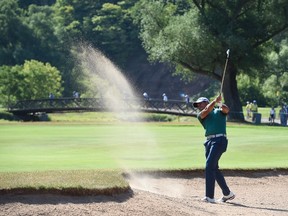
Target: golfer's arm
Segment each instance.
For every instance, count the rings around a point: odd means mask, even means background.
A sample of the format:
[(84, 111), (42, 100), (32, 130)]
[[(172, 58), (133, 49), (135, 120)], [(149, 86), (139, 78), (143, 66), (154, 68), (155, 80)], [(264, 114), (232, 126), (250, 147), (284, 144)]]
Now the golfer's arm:
[(200, 118), (203, 119), (212, 111), (216, 103), (216, 100), (215, 99), (207, 105), (200, 113)]

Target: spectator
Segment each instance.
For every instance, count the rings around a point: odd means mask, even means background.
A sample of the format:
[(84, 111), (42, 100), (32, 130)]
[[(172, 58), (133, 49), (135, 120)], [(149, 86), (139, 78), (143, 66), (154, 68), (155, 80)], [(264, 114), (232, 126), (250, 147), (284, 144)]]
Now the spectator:
[(143, 94), (145, 100), (149, 100), (149, 96), (145, 91)]
[(185, 97), (185, 101), (187, 105), (188, 104), (190, 103), (190, 99), (188, 95), (186, 93)]
[(164, 92), (162, 95), (164, 103), (164, 108), (166, 109), (167, 108), (167, 104), (166, 104), (168, 100), (168, 98), (166, 94)]
[(55, 97), (53, 93), (49, 93), (49, 97), (50, 101), (49, 100), (50, 106), (53, 106), (53, 101), (52, 101)]
[(49, 93), (49, 99), (54, 99), (55, 97), (53, 93)]
[(185, 98), (186, 106), (187, 110), (190, 106), (190, 99), (188, 95), (186, 93)]
[(256, 100), (253, 100), (253, 103), (251, 103), (251, 106), (252, 118), (253, 123), (255, 120), (255, 115), (258, 111), (258, 106)]
[(272, 107), (270, 111), (269, 120), (270, 124), (274, 125), (275, 121), (275, 116), (276, 112), (274, 107)]
[(168, 98), (166, 94), (164, 92), (162, 96), (163, 96), (163, 101), (166, 102), (168, 101)]
[(149, 102), (148, 101), (150, 100), (148, 95), (145, 91), (143, 94), (143, 96), (145, 101), (144, 106), (146, 108), (150, 107), (149, 106)]
[(286, 106), (282, 106), (282, 107), (279, 112), (280, 122), (280, 123), (282, 126), (286, 126), (287, 124), (287, 111), (285, 107)]
[(246, 117), (247, 119), (251, 118), (251, 105), (249, 101), (247, 101), (246, 104)]
[(75, 91), (73, 91), (73, 97), (75, 98), (79, 98), (80, 96), (79, 92)]
[(287, 126), (288, 114), (288, 107), (286, 103), (285, 102), (284, 106), (286, 110), (286, 124)]

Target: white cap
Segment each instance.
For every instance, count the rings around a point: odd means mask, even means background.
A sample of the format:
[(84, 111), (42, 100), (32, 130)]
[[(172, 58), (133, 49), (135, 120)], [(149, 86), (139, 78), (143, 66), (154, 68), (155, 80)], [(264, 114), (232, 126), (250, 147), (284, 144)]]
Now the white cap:
[(193, 104), (194, 107), (197, 107), (199, 103), (204, 102), (208, 102), (209, 104), (209, 100), (205, 97), (201, 97), (197, 99)]

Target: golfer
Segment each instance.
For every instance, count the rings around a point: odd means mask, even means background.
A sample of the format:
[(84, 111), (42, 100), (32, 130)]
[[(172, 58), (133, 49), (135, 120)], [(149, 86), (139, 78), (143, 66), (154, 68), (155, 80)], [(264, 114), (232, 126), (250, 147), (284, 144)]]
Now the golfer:
[[(229, 188), (226, 183), (225, 179), (223, 175), (219, 169), (218, 162), (221, 156), (227, 149), (228, 141), (226, 135), (226, 115), (228, 114), (229, 110), (228, 106), (224, 104), (221, 104), (222, 98), (221, 94), (211, 102), (205, 97), (200, 97), (197, 101), (193, 103), (193, 106), (199, 109), (200, 112), (196, 115), (198, 119), (204, 128), (205, 132), (206, 140), (204, 144), (205, 148), (206, 164), (205, 170), (206, 188), (206, 196), (201, 200), (210, 203), (215, 203), (214, 195), (215, 185), (215, 179), (222, 190), (223, 196), (219, 201), (224, 202), (234, 199), (235, 195)], [(219, 104), (219, 108), (215, 108), (215, 104)]]

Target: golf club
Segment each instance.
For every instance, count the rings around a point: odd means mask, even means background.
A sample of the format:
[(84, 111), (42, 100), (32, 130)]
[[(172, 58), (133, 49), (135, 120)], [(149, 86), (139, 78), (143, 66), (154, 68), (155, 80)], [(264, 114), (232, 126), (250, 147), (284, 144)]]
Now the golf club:
[(228, 62), (230, 51), (230, 50), (229, 48), (226, 52), (227, 55), (225, 64), (224, 69), (224, 73), (223, 71), (221, 86), (220, 90), (220, 94), (222, 94), (222, 92), (224, 81), (226, 70)]

